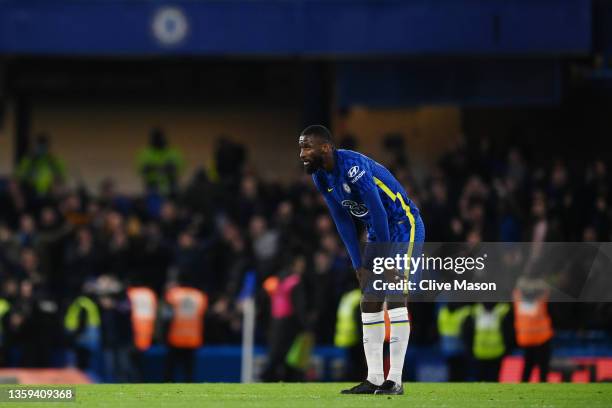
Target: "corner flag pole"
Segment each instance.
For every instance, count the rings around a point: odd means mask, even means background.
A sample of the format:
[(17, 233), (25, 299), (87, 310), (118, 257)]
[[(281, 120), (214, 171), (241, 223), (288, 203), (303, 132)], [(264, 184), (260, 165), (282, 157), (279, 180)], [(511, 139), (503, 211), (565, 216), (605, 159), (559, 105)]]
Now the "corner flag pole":
[(241, 383), (249, 383), (253, 382), (254, 339), (256, 310), (254, 297), (255, 287), (255, 271), (248, 271), (244, 279), (243, 286), (239, 298), (241, 299), (243, 312), (242, 337), (241, 370)]

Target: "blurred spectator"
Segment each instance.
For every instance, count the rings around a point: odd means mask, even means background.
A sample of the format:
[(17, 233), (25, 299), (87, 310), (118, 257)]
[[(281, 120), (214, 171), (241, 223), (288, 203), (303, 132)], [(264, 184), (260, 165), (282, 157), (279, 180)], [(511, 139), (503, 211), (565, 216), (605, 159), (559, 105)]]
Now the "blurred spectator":
[[(32, 248), (27, 247), (22, 249), (21, 253), (21, 257), (19, 266), (20, 268), (20, 272), (17, 276), (27, 279), (28, 282), (37, 285), (43, 285), (45, 280), (43, 276), (40, 272), (38, 255), (36, 253)], [(27, 288), (26, 291), (29, 295), (30, 292)]]
[(223, 342), (236, 342), (240, 337), (241, 331), (241, 315), (235, 302), (247, 272), (253, 268), (253, 259), (250, 248), (243, 234), (236, 224), (226, 221), (221, 223), (220, 228), (221, 237), (215, 244), (211, 252), (213, 256), (210, 274), (206, 277), (207, 287), (217, 294), (211, 298), (211, 312), (208, 317), (210, 329), (207, 337), (212, 341)]
[(15, 279), (3, 279), (1, 288), (0, 289), (0, 367), (8, 365), (8, 352), (10, 348), (10, 333), (8, 332), (9, 326), (9, 320), (11, 308), (14, 306), (18, 295), (19, 285)]
[(85, 226), (77, 230), (75, 238), (68, 243), (65, 257), (66, 277), (65, 283), (67, 295), (72, 298), (77, 295), (86, 281), (93, 281), (101, 274), (100, 265), (102, 261), (100, 251), (94, 240), (93, 234), (90, 229)]
[[(176, 283), (170, 283), (167, 290), (165, 299), (169, 307), (170, 317), (169, 326), (167, 332), (168, 353), (166, 358), (165, 381), (176, 381), (178, 377), (184, 382), (194, 382), (195, 352), (203, 345), (204, 317), (208, 304), (208, 297), (201, 290), (187, 286), (180, 286)], [(182, 371), (182, 376), (176, 377), (177, 368)]]
[(138, 377), (143, 381), (145, 377), (144, 366), (144, 353), (150, 348), (153, 343), (156, 327), (158, 298), (154, 291), (147, 287), (143, 286), (132, 286), (127, 289), (127, 293), (131, 307), (131, 317), (133, 336), (135, 349), (134, 352), (134, 360), (136, 369), (138, 373)]
[[(317, 251), (314, 255), (313, 264), (313, 268), (308, 268), (313, 272), (305, 274), (304, 278), (308, 296), (307, 301), (310, 306), (310, 318), (315, 328), (316, 338), (317, 342), (323, 344), (330, 344), (333, 342), (335, 321), (335, 316), (329, 311), (335, 309), (337, 305), (337, 301), (332, 286), (331, 265), (332, 259), (329, 254), (324, 251)], [(356, 281), (347, 279), (347, 284), (342, 286), (347, 288), (351, 288), (351, 283), (354, 285)]]
[(513, 147), (509, 149), (507, 157), (507, 166), (506, 173), (508, 178), (517, 186), (522, 187), (525, 180), (527, 176), (527, 167), (520, 151), (517, 147)]
[(117, 278), (107, 275), (101, 275), (96, 282), (96, 290), (99, 297), (101, 327), (105, 374), (105, 382), (134, 382), (139, 380), (133, 359), (134, 345), (131, 318), (131, 306), (125, 289), (122, 284)]
[(50, 192), (54, 184), (60, 183), (64, 181), (66, 174), (64, 163), (51, 152), (49, 135), (44, 134), (38, 134), (34, 145), (28, 154), (23, 157), (18, 164), (17, 173), (18, 178), (27, 186), (40, 197), (44, 196)]
[(16, 266), (19, 261), (20, 253), (22, 248), (13, 231), (4, 224), (0, 224), (0, 278), (7, 278), (8, 276), (15, 275), (16, 271)]
[(86, 370), (91, 368), (93, 364), (92, 360), (95, 353), (99, 351), (101, 337), (100, 328), (101, 324), (100, 311), (97, 304), (88, 296), (77, 296), (68, 307), (65, 315), (64, 322), (69, 347), (73, 348), (76, 360), (76, 365), (79, 369)]
[(224, 184), (231, 186), (238, 182), (239, 179), (242, 174), (243, 167), (247, 158), (247, 154), (245, 148), (241, 145), (232, 141), (227, 136), (223, 135), (217, 139), (215, 151), (215, 162), (216, 174), (219, 180)]
[(19, 228), (17, 231), (16, 236), (18, 243), (22, 246), (32, 246), (34, 243), (34, 239), (36, 231), (36, 227), (34, 219), (32, 215), (28, 214), (22, 214), (19, 220)]
[(531, 211), (532, 218), (531, 227), (528, 231), (527, 241), (538, 243), (549, 241), (555, 241), (560, 240), (561, 236), (556, 219), (549, 217), (547, 205), (546, 197), (542, 191), (535, 191), (533, 195)]
[(130, 210), (132, 210), (133, 206), (132, 200), (128, 197), (121, 194), (117, 191), (115, 182), (110, 178), (106, 178), (100, 183), (99, 194), (97, 198), (97, 202), (90, 202), (89, 213), (91, 213), (92, 205), (95, 207), (100, 207), (106, 209), (112, 209), (123, 215), (127, 215)]
[(102, 242), (105, 242), (105, 246), (103, 249), (103, 273), (111, 275), (116, 279), (125, 280), (128, 275), (128, 264), (130, 256), (130, 251), (127, 233), (125, 229), (123, 218), (121, 215), (115, 212), (108, 212), (105, 221), (105, 227), (102, 233)]
[(165, 284), (167, 280), (168, 271), (171, 265), (173, 258), (173, 252), (176, 238), (165, 240), (162, 234), (160, 223), (152, 222), (148, 222), (143, 225), (135, 218), (130, 218), (132, 227), (128, 242), (129, 254), (126, 259), (129, 273), (129, 279), (130, 284), (150, 286), (160, 297), (163, 293)]
[(450, 189), (449, 193), (449, 197), (452, 202), (456, 202), (460, 194), (460, 190), (464, 185), (469, 173), (468, 147), (465, 136), (462, 134), (457, 137), (456, 145), (447, 152), (440, 160), (440, 165), (444, 173), (450, 177), (449, 183), (448, 184)]
[(398, 169), (407, 168), (409, 165), (409, 161), (408, 156), (406, 152), (406, 147), (404, 137), (401, 133), (391, 133), (383, 136), (383, 146), (386, 151), (391, 155), (390, 164), (390, 168), (397, 172)]
[(499, 225), (499, 240), (503, 242), (521, 242), (521, 221), (518, 215), (518, 210), (513, 201), (509, 199), (500, 202), (499, 209), (500, 224)]
[(551, 340), (553, 333), (551, 318), (548, 312), (548, 292), (545, 282), (541, 279), (536, 279), (532, 277), (520, 277), (513, 295), (514, 299), (514, 322), (516, 333), (516, 343), (524, 350), (524, 366), (522, 374), (522, 382), (528, 382), (531, 376), (532, 368), (539, 366), (539, 382), (547, 382), (551, 352)]
[(466, 318), (462, 328), (462, 334), (466, 348), (470, 350), (475, 364), (477, 381), (494, 382), (498, 381), (502, 358), (511, 351), (514, 339), (512, 314), (510, 305), (506, 303), (479, 303), (473, 306), (472, 314)]
[(204, 268), (204, 262), (203, 255), (205, 251), (205, 247), (198, 242), (192, 231), (186, 230), (179, 234), (178, 241), (178, 246), (174, 257), (175, 261), (174, 265), (177, 275), (189, 282), (193, 283), (195, 287), (202, 288), (207, 284), (207, 272)]
[(446, 360), (446, 364), (448, 372), (448, 381), (455, 382), (464, 382), (467, 378), (467, 364), (468, 362), (466, 350), (464, 346), (461, 334), (461, 329), (465, 321), (472, 312), (471, 306), (452, 302), (442, 306), (439, 311), (437, 323), (440, 340), (440, 348)]
[(222, 295), (233, 297), (237, 295), (244, 276), (247, 270), (253, 267), (254, 263), (251, 249), (247, 244), (246, 238), (239, 228), (234, 224), (230, 222), (225, 222), (221, 228), (221, 240), (219, 243), (219, 251), (215, 251), (217, 256), (217, 267), (214, 272), (216, 276), (216, 286)]
[(19, 215), (26, 212), (28, 203), (26, 197), (21, 188), (16, 178), (10, 178), (4, 184), (4, 188), (1, 187), (3, 183), (0, 183), (0, 224), (6, 224), (9, 228), (14, 229), (18, 227), (18, 223)]
[(261, 376), (263, 381), (299, 381), (304, 374), (296, 370), (287, 363), (288, 353), (301, 332), (305, 329), (311, 329), (308, 319), (309, 312), (307, 308), (306, 299), (303, 283), (303, 276), (306, 266), (306, 260), (301, 254), (292, 259), (286, 269), (281, 272), (280, 276), (271, 276), (264, 281), (264, 288), (270, 298), (271, 318), (269, 336), (268, 362)]
[(200, 168), (194, 173), (193, 180), (188, 184), (180, 198), (180, 203), (187, 210), (194, 214), (202, 216), (206, 219), (212, 216), (213, 206), (216, 199), (217, 192), (214, 185), (210, 181), (208, 176), (204, 169)]
[(79, 193), (69, 193), (62, 201), (59, 205), (60, 216), (64, 218), (69, 225), (74, 226), (84, 226), (90, 223), (90, 217), (86, 212), (83, 203), (86, 198), (86, 193), (82, 191)]
[(248, 226), (251, 218), (259, 214), (264, 214), (266, 209), (263, 201), (263, 192), (256, 177), (248, 175), (241, 180), (239, 195), (236, 201), (234, 196), (230, 199), (235, 201), (231, 202), (226, 208), (230, 210), (230, 214), (238, 221), (240, 225), (244, 227)]
[(430, 199), (425, 205), (423, 209), (423, 213), (428, 215), (427, 231), (428, 239), (432, 242), (444, 242), (451, 239), (451, 235), (450, 230), (453, 213), (448, 197), (448, 193), (446, 183), (440, 179), (434, 179), (431, 184), (431, 195)]
[(597, 241), (606, 242), (610, 240), (611, 236), (612, 228), (610, 216), (610, 209), (608, 205), (608, 199), (602, 194), (597, 196), (595, 203), (594, 210), (591, 216), (590, 223), (595, 229)]
[(7, 335), (9, 344), (13, 351), (18, 351), (21, 356), (18, 366), (27, 367), (48, 367), (52, 365), (52, 354), (61, 345), (62, 335), (62, 328), (58, 305), (44, 290), (42, 286), (33, 284), (30, 280), (22, 280), (20, 286), (18, 296), (8, 313)]
[(134, 338), (134, 344), (139, 351), (143, 352), (150, 348), (153, 342), (153, 339), (157, 314), (157, 296), (151, 289), (145, 286), (133, 286), (127, 289), (127, 293), (131, 304), (131, 316)]
[(153, 191), (173, 197), (177, 196), (179, 178), (184, 166), (183, 156), (177, 148), (169, 147), (166, 137), (162, 130), (156, 128), (151, 130), (150, 134), (149, 145), (140, 151), (137, 160), (139, 173), (141, 174), (146, 191)]
[(347, 350), (346, 364), (343, 378), (348, 381), (358, 381), (363, 379), (367, 374), (367, 367), (363, 350), (361, 327), (361, 312), (360, 308), (361, 292), (360, 288), (354, 288), (344, 294), (341, 298), (338, 306), (336, 324), (336, 330), (334, 338), (334, 346), (344, 348)]
[(280, 243), (279, 242), (279, 233), (273, 228), (269, 228), (266, 219), (261, 216), (254, 216), (251, 220), (249, 227), (250, 236), (252, 243), (256, 269), (263, 278), (276, 272), (278, 265)]
[(181, 228), (181, 223), (177, 209), (176, 205), (171, 201), (167, 201), (163, 203), (161, 208), (160, 219), (160, 228), (164, 239), (171, 242), (175, 241)]
[(64, 295), (65, 286), (64, 282), (66, 278), (63, 257), (65, 253), (65, 248), (69, 237), (72, 232), (72, 226), (59, 217), (58, 213), (55, 208), (46, 206), (41, 209), (39, 227), (35, 242), (35, 247), (40, 258), (40, 271), (46, 283), (51, 291), (60, 295)]

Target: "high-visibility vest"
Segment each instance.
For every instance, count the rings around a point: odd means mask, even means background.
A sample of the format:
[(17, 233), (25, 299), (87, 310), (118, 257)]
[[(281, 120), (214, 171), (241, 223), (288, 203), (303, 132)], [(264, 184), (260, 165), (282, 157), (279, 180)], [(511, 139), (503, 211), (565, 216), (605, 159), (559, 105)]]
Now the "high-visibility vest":
[(64, 325), (67, 332), (71, 334), (76, 332), (79, 328), (79, 317), (82, 310), (84, 310), (86, 317), (84, 330), (75, 338), (75, 342), (79, 345), (86, 348), (93, 349), (98, 346), (100, 339), (100, 325), (101, 321), (98, 306), (89, 298), (85, 296), (79, 296), (71, 303), (67, 310), (64, 321)]
[(134, 344), (138, 350), (145, 351), (151, 346), (154, 332), (157, 307), (157, 298), (155, 292), (151, 289), (147, 287), (129, 287), (127, 292), (131, 305), (131, 318), (134, 336)]
[(480, 360), (488, 360), (502, 357), (506, 350), (502, 324), (505, 317), (510, 310), (510, 305), (506, 303), (499, 303), (491, 310), (486, 310), (482, 304), (475, 305), (473, 310), (475, 330), (473, 344), (473, 353), (475, 357)]
[(10, 304), (7, 300), (3, 299), (0, 299), (0, 345), (2, 345), (4, 340), (3, 337), (2, 328), (3, 330), (3, 325), (1, 324), (2, 320), (3, 319), (5, 314), (9, 312), (10, 308)]
[(463, 349), (463, 345), (461, 337), (461, 328), (467, 317), (469, 317), (472, 311), (470, 306), (463, 306), (453, 310), (452, 310), (446, 305), (440, 309), (437, 322), (439, 335), (441, 340), (441, 348), (444, 353), (449, 354), (455, 354), (461, 352)]
[(537, 346), (542, 344), (551, 339), (553, 334), (552, 322), (547, 310), (547, 297), (543, 296), (532, 301), (528, 301), (522, 298), (521, 292), (518, 289), (513, 292), (514, 303), (515, 323), (514, 321), (517, 344), (523, 347)]
[[(146, 147), (140, 151), (137, 158), (139, 171), (141, 172), (146, 183), (157, 186), (162, 193), (167, 193), (170, 186), (170, 180), (165, 171), (164, 167), (168, 165), (172, 165), (176, 166), (177, 178), (184, 165), (184, 161), (181, 153), (177, 148), (167, 147), (162, 149), (158, 149), (150, 147)], [(144, 170), (148, 167), (147, 171)]]
[(204, 315), (207, 307), (207, 296), (201, 291), (197, 289), (188, 287), (175, 287), (166, 292), (166, 301), (172, 307), (173, 315), (170, 325), (168, 336), (168, 342), (171, 346), (179, 348), (196, 348), (201, 346), (203, 342)]
[(48, 192), (56, 179), (63, 179), (65, 176), (65, 169), (64, 162), (54, 156), (47, 154), (37, 158), (30, 156), (23, 157), (19, 163), (17, 169), (17, 174), (20, 179), (28, 183), (40, 194), (44, 194)]
[(337, 313), (336, 332), (335, 330), (334, 343), (336, 347), (350, 347), (358, 343), (359, 339), (358, 324), (355, 320), (355, 310), (359, 307), (361, 298), (361, 292), (358, 288), (348, 292), (341, 297)]

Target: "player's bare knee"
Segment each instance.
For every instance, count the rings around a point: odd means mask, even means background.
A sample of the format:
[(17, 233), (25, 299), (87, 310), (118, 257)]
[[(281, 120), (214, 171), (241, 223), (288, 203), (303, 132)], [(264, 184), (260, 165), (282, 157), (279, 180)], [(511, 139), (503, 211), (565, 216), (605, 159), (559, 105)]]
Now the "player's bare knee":
[(387, 302), (387, 308), (388, 310), (392, 309), (399, 308), (407, 307), (407, 299), (403, 300), (405, 301), (399, 301), (395, 300), (390, 302)]
[(383, 310), (383, 303), (382, 301), (370, 298), (367, 294), (362, 295), (362, 299), (360, 304), (362, 313), (375, 313), (379, 312)]

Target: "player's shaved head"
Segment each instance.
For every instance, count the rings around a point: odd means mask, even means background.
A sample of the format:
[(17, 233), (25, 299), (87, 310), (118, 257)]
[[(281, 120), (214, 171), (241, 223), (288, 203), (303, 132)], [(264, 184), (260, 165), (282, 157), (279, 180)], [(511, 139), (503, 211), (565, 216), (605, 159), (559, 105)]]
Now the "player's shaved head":
[(321, 168), (329, 167), (333, 167), (333, 155), (334, 147), (331, 132), (325, 127), (321, 125), (310, 125), (301, 132), (299, 139), (300, 153), (300, 157), (303, 162), (305, 170), (310, 174)]
[(331, 132), (325, 126), (321, 125), (310, 125), (301, 132), (300, 136), (305, 136), (318, 138), (321, 142), (332, 144), (333, 146), (333, 141)]

